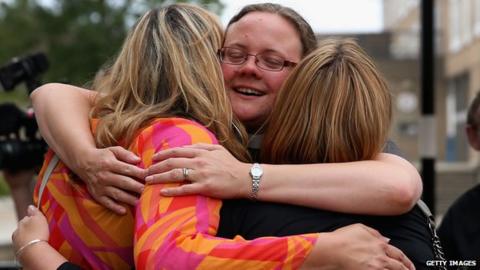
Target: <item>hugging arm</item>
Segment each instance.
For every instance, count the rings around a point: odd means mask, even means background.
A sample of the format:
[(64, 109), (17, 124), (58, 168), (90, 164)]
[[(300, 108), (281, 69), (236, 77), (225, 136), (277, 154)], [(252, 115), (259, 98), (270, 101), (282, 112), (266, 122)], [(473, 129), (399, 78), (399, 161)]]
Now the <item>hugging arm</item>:
[(71, 168), (77, 167), (79, 161), (75, 155), (69, 153), (79, 153), (84, 154), (84, 151), (95, 147), (95, 143), (90, 130), (89, 112), (95, 96), (95, 92), (72, 86), (55, 83), (50, 83), (42, 86), (33, 91), (30, 97), (32, 101), (40, 132), (47, 143), (64, 162)]
[[(264, 173), (260, 185), (258, 196), (259, 200), (288, 203), (334, 211), (359, 214), (384, 215), (395, 215), (407, 212), (411, 209), (419, 198), (422, 190), (421, 179), (415, 167), (402, 158), (391, 154), (382, 153), (372, 160), (341, 163), (333, 163), (294, 165), (275, 165), (263, 164)], [(160, 161), (149, 169), (148, 173), (147, 182), (156, 183), (171, 181), (170, 175), (174, 169), (184, 167), (194, 169), (189, 179), (192, 183), (181, 187), (165, 189), (163, 195), (174, 196), (189, 194), (199, 194), (222, 198), (247, 198), (251, 195), (252, 186), (249, 174), (251, 164), (243, 163), (235, 159), (227, 150), (220, 146), (198, 144), (192, 146), (162, 151), (155, 155), (154, 159)]]
[[(259, 200), (284, 202), (335, 211), (363, 214), (393, 215), (407, 212), (416, 202), (420, 196), (422, 189), (421, 179), (415, 168), (402, 158), (387, 154), (381, 154), (374, 160), (335, 164), (285, 165), (264, 165), (265, 173), (260, 187)], [(32, 97), (37, 119), (42, 133), (49, 144), (69, 166), (86, 181), (93, 196), (99, 203), (118, 213), (125, 212), (124, 207), (119, 202), (134, 204), (132, 193), (140, 193), (143, 187), (133, 178), (141, 176), (144, 172), (133, 165), (135, 155), (118, 148), (116, 153), (112, 148), (95, 149), (88, 123), (88, 112), (90, 108), (93, 92), (62, 84), (47, 84), (34, 91)], [(161, 161), (149, 169), (150, 181), (159, 183), (171, 181), (174, 168), (193, 168), (191, 178), (194, 182), (169, 191), (163, 195), (198, 194), (220, 198), (248, 198), (251, 190), (251, 180), (248, 173), (251, 165), (237, 160), (220, 146), (199, 146), (171, 149), (157, 154), (155, 159)], [(57, 113), (68, 110), (70, 113)], [(85, 137), (90, 139), (78, 140)], [(77, 144), (81, 140), (82, 146)]]
[(408, 162), (402, 158), (391, 154), (381, 153), (373, 160), (341, 163), (302, 165), (265, 165), (265, 178), (258, 197), (264, 200), (290, 203), (341, 212), (358, 214), (389, 215), (402, 214), (410, 210), (415, 204), (419, 198), (422, 190), (421, 179), (415, 168)]
[(69, 85), (54, 83), (49, 83), (38, 88), (30, 95), (41, 134), (48, 144), (64, 163), (85, 181), (89, 191), (95, 200), (112, 211), (121, 214), (126, 213), (126, 209), (121, 203), (134, 205), (137, 200), (136, 194), (140, 193), (144, 186), (134, 179), (144, 178), (144, 171), (135, 166), (139, 159), (132, 153), (118, 146), (101, 149), (97, 149), (90, 129), (89, 112), (93, 104), (96, 92)]

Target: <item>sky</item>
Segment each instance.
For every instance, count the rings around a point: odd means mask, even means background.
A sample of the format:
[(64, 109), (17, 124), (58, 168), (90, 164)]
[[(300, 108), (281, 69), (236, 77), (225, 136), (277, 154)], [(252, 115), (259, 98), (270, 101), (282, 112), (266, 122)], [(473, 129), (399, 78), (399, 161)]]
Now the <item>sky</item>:
[(320, 33), (327, 33), (380, 32), (383, 28), (383, 0), (266, 0), (262, 1), (254, 0), (221, 0), (225, 5), (221, 18), (224, 25), (226, 25), (229, 19), (241, 9), (245, 5), (253, 3), (269, 2), (281, 4), (292, 8), (302, 15), (312, 26), (315, 32)]
[[(364, 33), (381, 32), (383, 28), (383, 0), (219, 0), (226, 5), (221, 16), (222, 22), (225, 26), (231, 17), (239, 11), (244, 6), (248, 4), (267, 2), (278, 3), (292, 8), (298, 12), (309, 22), (316, 33), (356, 33), (360, 32)], [(50, 0), (37, 0), (47, 5), (53, 1)], [(9, 2), (12, 0), (0, 0), (0, 2)]]

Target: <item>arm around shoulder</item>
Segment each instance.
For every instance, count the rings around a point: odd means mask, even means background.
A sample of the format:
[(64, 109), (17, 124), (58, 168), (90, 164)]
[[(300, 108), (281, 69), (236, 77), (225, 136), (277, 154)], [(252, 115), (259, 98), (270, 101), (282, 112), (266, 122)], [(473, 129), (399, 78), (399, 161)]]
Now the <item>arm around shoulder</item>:
[(380, 161), (391, 167), (392, 171), (390, 172), (393, 182), (392, 197), (396, 202), (399, 208), (399, 211), (407, 212), (415, 205), (420, 198), (423, 190), (423, 186), (421, 177), (417, 169), (410, 162), (399, 156), (392, 154), (382, 153), (376, 158)]
[(42, 86), (33, 91), (30, 96), (39, 128), (43, 138), (59, 157), (71, 168), (75, 170), (76, 166), (76, 156), (81, 156), (82, 150), (95, 148), (95, 144), (90, 130), (89, 113), (95, 96), (95, 92), (70, 85), (55, 83), (49, 83)]
[(264, 174), (258, 195), (260, 200), (288, 203), (334, 211), (357, 214), (378, 215), (398, 215), (408, 212), (415, 204), (421, 195), (422, 189), (421, 179), (415, 167), (402, 158), (391, 154), (381, 153), (373, 160), (339, 163), (328, 163), (293, 165), (264, 165)]

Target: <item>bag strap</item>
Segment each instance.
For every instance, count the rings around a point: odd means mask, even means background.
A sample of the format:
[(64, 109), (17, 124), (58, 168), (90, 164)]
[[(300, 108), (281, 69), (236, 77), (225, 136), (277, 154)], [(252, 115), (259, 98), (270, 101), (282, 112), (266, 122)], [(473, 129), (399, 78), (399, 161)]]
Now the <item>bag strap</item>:
[[(436, 226), (434, 217), (429, 208), (422, 200), (417, 201), (417, 205), (421, 210), (427, 218), (427, 221), (432, 239), (432, 242), (434, 254), (436, 260), (441, 260), (446, 261), (442, 246), (439, 238), (436, 232)], [(444, 266), (439, 266), (437, 267), (442, 270), (446, 270), (448, 269)]]
[(38, 199), (37, 208), (40, 208), (40, 206), (42, 195), (47, 184), (51, 174), (58, 163), (59, 159), (57, 155), (55, 154), (54, 154), (48, 165), (42, 178), (41, 183), (39, 189)]

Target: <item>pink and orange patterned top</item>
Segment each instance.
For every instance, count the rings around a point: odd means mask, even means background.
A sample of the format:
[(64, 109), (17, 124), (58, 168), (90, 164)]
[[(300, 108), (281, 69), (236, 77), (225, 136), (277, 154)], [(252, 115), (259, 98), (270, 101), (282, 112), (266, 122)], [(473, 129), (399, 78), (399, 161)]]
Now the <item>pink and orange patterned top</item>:
[[(220, 207), (223, 203), (219, 200), (202, 196), (162, 197), (159, 190), (167, 186), (175, 186), (179, 184), (165, 184), (147, 185), (140, 197), (138, 205), (123, 216), (114, 214), (94, 201), (83, 182), (79, 179), (60, 161), (51, 175), (41, 199), (41, 210), (48, 218), (51, 235), (48, 242), (70, 261), (87, 269), (130, 269), (134, 264), (136, 269), (295, 269), (300, 267), (312, 249), (319, 234), (309, 234), (286, 237), (264, 237), (248, 241), (239, 236), (229, 239), (215, 237), (218, 228)], [(147, 168), (152, 164), (152, 157), (154, 153), (164, 149), (199, 143), (217, 143), (215, 136), (204, 127), (193, 121), (180, 118), (162, 118), (154, 121), (147, 127), (140, 131), (128, 149), (141, 157), (140, 167)], [(39, 179), (40, 180), (54, 153), (48, 151)], [(39, 183), (37, 185), (33, 199), (38, 200)]]

